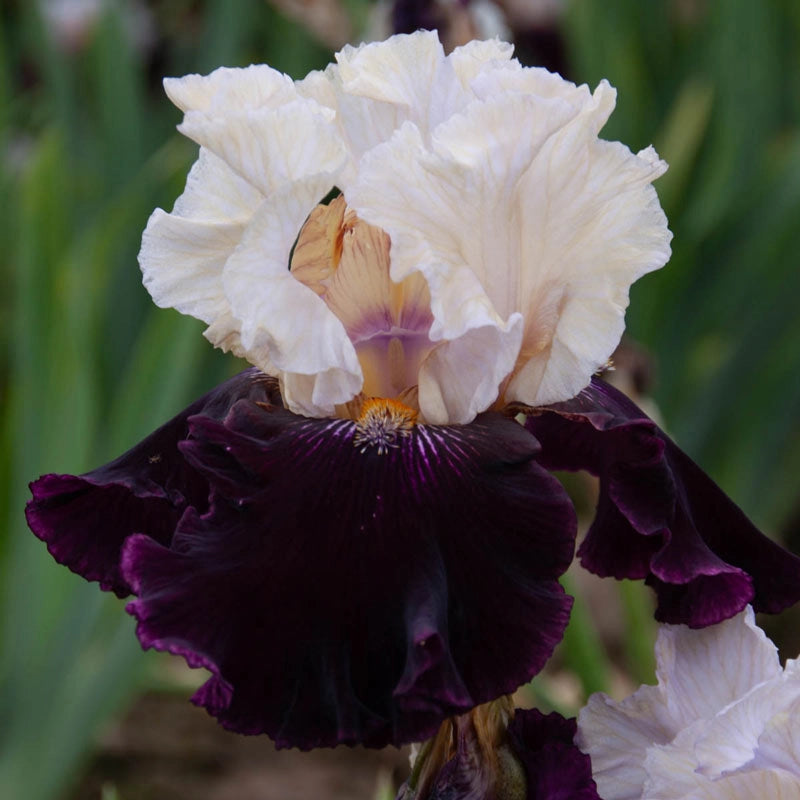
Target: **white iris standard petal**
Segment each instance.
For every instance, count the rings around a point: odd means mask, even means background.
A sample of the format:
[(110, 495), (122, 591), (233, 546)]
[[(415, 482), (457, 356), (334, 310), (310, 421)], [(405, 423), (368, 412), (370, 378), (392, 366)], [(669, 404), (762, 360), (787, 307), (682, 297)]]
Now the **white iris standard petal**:
[(216, 115), (239, 112), (247, 108), (276, 108), (296, 98), (296, 90), (293, 81), (286, 75), (266, 65), (252, 65), (246, 68), (219, 68), (206, 76), (193, 74), (178, 78), (168, 78), (164, 80), (164, 88), (171, 101), (184, 112), (198, 111)]
[(229, 318), (230, 307), (222, 289), (221, 277), (224, 265), (240, 242), (254, 211), (264, 199), (261, 193), (236, 173), (224, 161), (202, 147), (199, 156), (188, 176), (186, 189), (169, 214), (158, 208), (152, 215), (144, 233), (139, 258), (145, 286), (159, 306), (171, 307), (202, 320), (218, 331), (208, 336), (213, 343), (240, 354), (237, 327)]
[(340, 76), (347, 93), (406, 107), (413, 113), (430, 113), (431, 88), (436, 82), (438, 73), (447, 62), (442, 46), (434, 32), (425, 32), (418, 36), (397, 37), (390, 48), (382, 41), (354, 47), (347, 44), (336, 56)]
[[(637, 157), (622, 146), (596, 139), (614, 104), (614, 92), (604, 82), (593, 96), (565, 82), (564, 97), (556, 96), (551, 80), (537, 74), (529, 82), (545, 85), (548, 97), (516, 91), (475, 102), (434, 130), (429, 148), (422, 137), (405, 128), (364, 158), (360, 177), (347, 196), (362, 218), (387, 230), (393, 242), (392, 275), (398, 279), (419, 269), (430, 282), (435, 319), (432, 338), (453, 339), (471, 310), (451, 289), (470, 283), (490, 302), (499, 319), (508, 320), (516, 312), (525, 318), (521, 347), (504, 388), (504, 400), (540, 405), (573, 397), (608, 359), (621, 337), (630, 283), (644, 273), (663, 265), (669, 256), (669, 232), (651, 183), (666, 167), (648, 151)], [(490, 80), (491, 72), (478, 77)]]
[(332, 178), (331, 185), (344, 162), (346, 151), (337, 136), (333, 124), (333, 112), (310, 100), (300, 97), (276, 109), (268, 108), (251, 109), (222, 116), (210, 116), (202, 112), (188, 111), (179, 130), (193, 140), (213, 151), (245, 179), (266, 195), (283, 185), (310, 175), (328, 173)]
[(385, 141), (406, 122), (413, 122), (426, 138), (436, 126), (464, 108), (475, 99), (473, 80), (484, 72), (491, 72), (512, 57), (513, 46), (497, 40), (471, 42), (446, 57), (435, 32), (421, 31), (411, 36), (396, 36), (387, 41), (354, 47), (348, 46), (336, 55), (337, 63), (331, 65), (323, 72), (315, 72), (296, 84), (299, 92), (336, 111), (337, 126), (350, 151), (352, 160), (346, 176), (351, 180), (357, 175), (360, 158), (377, 145)]
[(487, 71), (495, 71), (505, 62), (510, 63), (513, 55), (513, 45), (495, 38), (486, 40), (474, 40), (454, 50), (449, 57), (455, 71), (463, 86), (474, 93), (474, 82), (478, 75)]
[(738, 800), (745, 797), (774, 800), (800, 796), (800, 763), (797, 758), (800, 741), (800, 671), (795, 660), (781, 668), (776, 648), (756, 625), (751, 607), (734, 618), (700, 630), (666, 625), (661, 627), (656, 648), (658, 686), (645, 686), (620, 703), (601, 694), (593, 695), (579, 716), (577, 745), (591, 756), (594, 776), (600, 795), (608, 800), (642, 800), (649, 797), (664, 800)]
[(406, 122), (412, 122), (427, 136), (432, 129), (471, 102), (475, 97), (468, 83), (458, 71), (478, 71), (486, 64), (480, 60), (491, 55), (501, 56), (502, 48), (482, 48), (470, 57), (447, 58), (435, 32), (420, 32), (412, 36), (394, 37), (388, 41), (354, 47), (348, 46), (336, 55), (337, 64), (329, 67), (324, 74), (332, 93), (321, 88), (318, 80), (304, 83), (300, 89), (335, 109), (338, 128), (351, 153), (352, 160), (346, 177), (353, 180), (359, 172), (361, 158), (373, 148), (387, 140)]
[(346, 403), (360, 391), (362, 383), (361, 369), (352, 343), (342, 323), (313, 291), (294, 278), (288, 268), (291, 248), (304, 221), (327, 185), (325, 177), (312, 177), (275, 192), (262, 204), (237, 249), (226, 262), (222, 281), (233, 315), (241, 321), (241, 340), (247, 359), (264, 370), (308, 376), (303, 393), (292, 395), (295, 410), (308, 416), (332, 416), (335, 404)]
[(502, 94), (518, 93), (545, 99), (558, 99), (575, 106), (576, 112), (591, 102), (592, 93), (587, 85), (577, 85), (565, 80), (559, 75), (538, 67), (523, 67), (518, 61), (502, 59), (491, 63), (492, 69), (482, 69), (475, 72), (470, 81), (470, 87), (476, 98), (487, 100)]
[(299, 94), (290, 78), (266, 67), (251, 67), (243, 70), (221, 69), (206, 77), (194, 76), (165, 82), (171, 98), (186, 112), (180, 130), (201, 144), (201, 156), (190, 174), (185, 191), (170, 214), (156, 210), (145, 233), (140, 258), (145, 284), (158, 304), (197, 316), (209, 324), (206, 335), (212, 343), (243, 357), (269, 374), (295, 376), (306, 390), (295, 394), (294, 410), (313, 416), (332, 415), (336, 403), (346, 402), (360, 390), (362, 379), (355, 352), (338, 319), (288, 272), (289, 255), (303, 221), (334, 184), (347, 154), (332, 125), (333, 111)]
[[(499, 41), (472, 42), (446, 56), (435, 32), (421, 32), (359, 47), (344, 47), (332, 65), (297, 82), (264, 65), (166, 80), (167, 94), (185, 114), (179, 130), (201, 145), (200, 157), (172, 213), (156, 210), (145, 233), (140, 258), (145, 284), (157, 302), (206, 321), (206, 337), (280, 379), (288, 408), (311, 417), (347, 413), (375, 390), (413, 403), (425, 422), (468, 423), (480, 412), (512, 401), (535, 405), (572, 398), (607, 359), (620, 338), (630, 282), (667, 261), (670, 235), (650, 182), (666, 168), (651, 149), (634, 156), (624, 146), (599, 140), (598, 133), (614, 105), (614, 92), (603, 82), (594, 94), (541, 69), (524, 68), (511, 58), (512, 46)], [(335, 189), (342, 196), (336, 215), (316, 214), (326, 225), (306, 227), (314, 208)]]
[[(435, 32), (421, 31), (411, 36), (397, 36), (388, 41), (353, 47), (347, 46), (336, 56), (338, 67), (336, 84), (339, 89), (338, 103), (352, 103), (348, 108), (340, 107), (343, 112), (340, 122), (352, 133), (359, 122), (358, 115), (386, 111), (391, 113), (392, 128), (382, 127), (380, 139), (373, 138), (375, 131), (366, 126), (360, 137), (366, 143), (370, 133), (372, 140), (362, 152), (386, 139), (405, 122), (413, 122), (426, 136), (441, 123), (462, 109), (475, 98), (468, 77), (490, 65), (493, 59), (509, 57), (508, 47), (495, 43), (461, 48), (447, 58)], [(355, 116), (348, 120), (348, 110)]]

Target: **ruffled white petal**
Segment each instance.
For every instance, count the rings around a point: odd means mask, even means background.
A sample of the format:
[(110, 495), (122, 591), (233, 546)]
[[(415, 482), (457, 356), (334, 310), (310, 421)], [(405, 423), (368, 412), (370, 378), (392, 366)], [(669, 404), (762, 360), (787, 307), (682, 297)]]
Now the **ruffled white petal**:
[(338, 69), (335, 65), (329, 65), (324, 71), (316, 70), (311, 72), (303, 79), (295, 82), (295, 88), (298, 94), (302, 97), (314, 100), (321, 105), (336, 111), (337, 107), (337, 91), (335, 87), (339, 82), (336, 77)]
[(392, 240), (392, 275), (397, 281), (418, 270), (430, 285), (434, 320), (430, 338), (452, 340), (476, 327), (507, 325), (511, 313), (523, 314), (524, 329), (516, 372), (505, 392), (505, 399), (537, 405), (573, 397), (608, 358), (621, 337), (629, 285), (636, 277), (663, 264), (669, 254), (667, 225), (649, 182), (662, 172), (664, 165), (597, 141), (596, 135), (613, 105), (613, 92), (603, 85), (585, 108), (559, 98), (544, 99), (517, 92), (473, 104), (434, 130), (429, 148), (420, 129), (407, 122), (387, 143), (375, 148), (362, 159), (360, 178), (346, 191), (347, 199), (364, 219), (387, 230)]
[(767, 761), (768, 757), (764, 753), (776, 754), (771, 748), (769, 737), (766, 741), (766, 751), (762, 751), (762, 740), (767, 730), (773, 730), (777, 721), (789, 706), (795, 705), (800, 699), (800, 681), (788, 679), (783, 675), (757, 686), (741, 699), (732, 703), (705, 726), (694, 747), (699, 765), (698, 770), (707, 777), (716, 778), (727, 772), (735, 770), (741, 765), (753, 761), (761, 753), (761, 759)]
[(800, 778), (798, 774), (774, 768), (769, 769), (749, 768), (734, 771), (711, 780), (697, 771), (697, 760), (685, 742), (681, 745), (664, 748), (654, 748), (649, 752), (645, 763), (648, 774), (641, 796), (648, 800), (743, 800), (786, 800), (800, 798)]
[(313, 174), (328, 174), (328, 188), (335, 184), (338, 172), (345, 163), (346, 152), (332, 124), (333, 112), (311, 100), (297, 99), (276, 109), (262, 108), (219, 116), (210, 116), (202, 112), (188, 111), (178, 130), (216, 154), (241, 176), (266, 195), (291, 182)]
[[(524, 349), (527, 362), (507, 387), (506, 398), (535, 406), (573, 397), (608, 359), (621, 338), (630, 285), (643, 274), (664, 265), (669, 257), (671, 235), (651, 182), (667, 168), (650, 150), (643, 157), (631, 154), (624, 146), (595, 138), (613, 107), (614, 92), (602, 82), (586, 107), (547, 141), (520, 182), (518, 203), (521, 229), (524, 233), (521, 259), (529, 268), (522, 271), (518, 294), (520, 306), (529, 309)], [(551, 318), (555, 324), (542, 325)]]
[[(246, 359), (248, 354), (241, 342), (240, 333), (240, 323), (228, 309), (218, 315), (204, 332), (205, 338), (215, 346), (225, 352), (230, 352), (237, 357)], [(278, 371), (265, 359), (260, 366), (261, 370), (265, 373), (274, 376), (278, 376)]]
[[(172, 214), (156, 211), (145, 233), (140, 259), (146, 284), (156, 300), (207, 321), (207, 338), (280, 377), (288, 406), (317, 417), (350, 400), (363, 384), (365, 365), (381, 387), (415, 380), (422, 418), (434, 423), (465, 423), (499, 399), (537, 405), (574, 396), (615, 347), (622, 332), (630, 282), (668, 258), (670, 236), (650, 183), (665, 168), (651, 149), (634, 156), (626, 148), (596, 139), (614, 104), (613, 90), (603, 83), (594, 95), (545, 71), (525, 68), (511, 59), (512, 47), (497, 40), (470, 43), (446, 56), (435, 32), (421, 32), (340, 51), (336, 64), (296, 82), (264, 65), (165, 80), (167, 94), (185, 114), (179, 130), (201, 145), (201, 155)], [(391, 278), (399, 283), (414, 278), (413, 310), (389, 314), (393, 324), (364, 335), (362, 321), (403, 295), (373, 281), (366, 264), (335, 277), (335, 258), (324, 300), (287, 270), (288, 254), (313, 206), (336, 185), (364, 221), (384, 229), (391, 238)], [(349, 293), (357, 273), (365, 288)], [(382, 353), (396, 365), (380, 368)]]
[(200, 148), (198, 159), (190, 170), (184, 192), (176, 201), (172, 213), (179, 216), (207, 222), (246, 223), (263, 200), (263, 194), (250, 183), (235, 172), (223, 161), (205, 148)]
[(594, 695), (579, 716), (577, 744), (592, 757), (593, 771), (600, 795), (608, 800), (713, 798), (744, 797), (747, 790), (756, 792), (749, 797), (783, 797), (783, 792), (800, 788), (800, 669), (791, 661), (782, 671), (775, 648), (756, 624), (750, 607), (732, 619), (698, 631), (684, 626), (661, 626), (656, 648), (658, 687), (643, 687), (631, 697), (618, 703), (602, 695)]
[[(483, 69), (475, 73), (470, 82), (470, 86), (476, 98), (483, 100), (488, 100), (503, 94), (517, 93), (547, 99), (558, 99), (575, 107), (577, 111), (591, 102), (592, 94), (587, 85), (576, 85), (543, 68), (531, 67), (523, 67), (517, 60), (509, 60), (501, 63), (493, 63), (491, 69)], [(607, 86), (606, 82), (601, 82), (600, 86)], [(614, 109), (612, 102), (609, 112)]]
[[(207, 150), (201, 148), (199, 157), (189, 174), (185, 191), (178, 199), (171, 214), (158, 209), (152, 214), (144, 233), (139, 258), (144, 284), (158, 306), (173, 307), (183, 313), (191, 315), (217, 328), (223, 327), (220, 321), (229, 314), (229, 306), (222, 287), (221, 276), (226, 261), (237, 246), (254, 212), (264, 199), (263, 195), (229, 168), (223, 161)], [(239, 352), (238, 336), (229, 329), (226, 334), (213, 334), (212, 340), (225, 341), (224, 349)]]
[(334, 112), (312, 99), (302, 97), (291, 80), (269, 68), (253, 67), (242, 70), (219, 70), (206, 77), (194, 76), (166, 82), (169, 94), (186, 113), (180, 130), (202, 145), (200, 158), (188, 177), (187, 188), (170, 215), (158, 210), (153, 216), (144, 237), (140, 259), (147, 286), (157, 303), (195, 315), (210, 324), (205, 334), (213, 344), (244, 357), (269, 374), (295, 373), (308, 391), (297, 396), (293, 410), (313, 416), (332, 415), (336, 403), (348, 401), (359, 390), (362, 380), (358, 361), (339, 321), (311, 292), (288, 273), (289, 253), (305, 217), (331, 188), (348, 155), (332, 124)]
[(758, 740), (757, 748), (753, 760), (747, 766), (752, 768), (767, 769), (781, 769), (800, 777), (800, 699), (795, 699), (792, 703), (785, 704), (768, 719)]
[(295, 390), (288, 401), (296, 412), (311, 416), (331, 416), (336, 404), (347, 402), (360, 391), (363, 380), (355, 350), (342, 323), (313, 291), (294, 278), (288, 268), (290, 251), (300, 228), (326, 185), (325, 179), (311, 177), (274, 193), (264, 202), (224, 269), (223, 284), (233, 315), (241, 321), (241, 343), (249, 361), (259, 367), (311, 377), (303, 383), (304, 393)]
[(435, 32), (422, 32), (418, 35), (396, 35), (382, 42), (375, 42), (357, 47), (346, 45), (336, 56), (343, 87), (348, 93), (402, 106), (419, 111), (428, 109), (430, 102), (429, 95), (432, 79), (445, 59), (443, 48)]
[(697, 772), (699, 765), (693, 746), (702, 728), (702, 720), (680, 731), (670, 744), (647, 747), (644, 763), (644, 769), (646, 776), (642, 791), (642, 797), (657, 797), (661, 800), (679, 800), (709, 781)]
[(591, 756), (593, 776), (603, 800), (639, 800), (647, 775), (644, 766), (647, 748), (653, 744), (666, 744), (679, 732), (657, 687), (643, 686), (634, 695), (619, 704), (600, 692), (591, 696), (586, 707), (579, 713), (576, 745)]
[(444, 342), (436, 347), (422, 364), (419, 374), (419, 406), (424, 418), (433, 424), (466, 423), (491, 405), (497, 397), (499, 384), (513, 367), (522, 337), (522, 316), (514, 313), (504, 325), (493, 324), (472, 328), (456, 339)]
[(800, 796), (800, 779), (795, 775), (773, 770), (758, 770), (751, 772), (731, 775), (714, 782), (707, 782), (682, 796), (681, 800), (797, 800)]
[(505, 63), (512, 63), (513, 47), (510, 43), (494, 38), (485, 40), (473, 40), (462, 46), (455, 48), (450, 56), (450, 60), (457, 76), (465, 89), (468, 88), (474, 91), (473, 81), (482, 73), (495, 70)]
[(225, 263), (238, 245), (247, 226), (240, 223), (217, 223), (192, 220), (157, 209), (151, 217), (144, 235), (139, 258), (144, 277), (144, 284), (159, 307), (173, 307), (181, 312), (211, 323), (228, 309), (228, 303), (222, 288), (221, 277)]
[(265, 65), (252, 65), (245, 68), (219, 68), (206, 76), (192, 74), (179, 78), (168, 78), (164, 80), (164, 88), (171, 101), (184, 112), (192, 110), (222, 116), (231, 112), (236, 113), (248, 108), (276, 108), (296, 98), (296, 91), (292, 80), (286, 75)]
[(446, 57), (435, 32), (421, 31), (411, 35), (395, 35), (386, 40), (356, 47), (346, 46), (337, 56), (337, 65), (328, 68), (324, 74), (329, 87), (324, 87), (318, 73), (297, 85), (301, 92), (337, 110), (337, 124), (353, 158), (342, 188), (346, 187), (358, 172), (360, 158), (371, 149), (385, 141), (406, 122), (413, 122), (426, 139), (434, 128), (468, 106), (476, 98), (470, 82), (480, 73), (510, 58), (512, 47), (496, 40), (470, 43)]
[(763, 682), (779, 677), (782, 673), (776, 648), (756, 624), (752, 609), (748, 607), (745, 611), (722, 623), (697, 630), (680, 625), (661, 627), (656, 647), (658, 685), (669, 699), (670, 706), (677, 721), (686, 725), (700, 718), (711, 719), (729, 704), (741, 699), (752, 689)]

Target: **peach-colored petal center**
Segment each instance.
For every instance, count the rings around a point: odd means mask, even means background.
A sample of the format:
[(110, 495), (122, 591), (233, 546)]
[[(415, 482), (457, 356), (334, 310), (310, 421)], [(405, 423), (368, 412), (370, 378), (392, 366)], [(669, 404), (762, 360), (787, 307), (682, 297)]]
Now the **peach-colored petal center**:
[(316, 292), (343, 324), (355, 348), (364, 376), (363, 395), (367, 397), (402, 398), (407, 402), (417, 384), (420, 366), (434, 347), (428, 335), (433, 320), (427, 283), (422, 275), (414, 274), (397, 283), (390, 278), (390, 239), (383, 230), (360, 220), (341, 194), (327, 205), (319, 205), (313, 210), (300, 233), (291, 261), (291, 271), (294, 277)]

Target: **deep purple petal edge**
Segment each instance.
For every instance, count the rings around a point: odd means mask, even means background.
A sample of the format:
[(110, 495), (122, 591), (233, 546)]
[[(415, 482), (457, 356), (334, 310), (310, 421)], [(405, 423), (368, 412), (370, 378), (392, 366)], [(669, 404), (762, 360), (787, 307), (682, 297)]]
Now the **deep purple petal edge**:
[(257, 400), (275, 400), (276, 382), (254, 369), (248, 369), (212, 390), (121, 456), (105, 465), (80, 476), (48, 474), (31, 483), (32, 498), (26, 506), (26, 519), (33, 533), (45, 543), (54, 559), (88, 580), (100, 582), (101, 588), (126, 596), (131, 589), (119, 570), (120, 551), (125, 538), (134, 533), (144, 533), (156, 541), (168, 544), (183, 511), (192, 504), (203, 509), (208, 505), (208, 482), (186, 460), (178, 449), (178, 443), (187, 436), (192, 415), (223, 418), (234, 402), (245, 397)]
[(777, 612), (800, 600), (800, 560), (760, 533), (736, 504), (628, 398), (597, 377), (575, 399), (532, 413), (525, 426), (542, 442), (541, 463), (551, 469), (571, 470), (586, 469), (601, 479), (597, 515), (578, 552), (582, 564), (594, 573), (621, 578), (644, 578), (655, 589), (658, 599), (657, 618), (661, 621), (700, 627), (731, 617), (751, 602), (758, 611)]

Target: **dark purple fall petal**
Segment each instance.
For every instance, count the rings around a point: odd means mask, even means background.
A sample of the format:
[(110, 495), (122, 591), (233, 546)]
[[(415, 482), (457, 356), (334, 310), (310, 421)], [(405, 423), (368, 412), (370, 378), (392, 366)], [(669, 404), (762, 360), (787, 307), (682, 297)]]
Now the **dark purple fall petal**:
[(527, 780), (527, 791), (525, 800), (600, 800), (592, 774), (590, 757), (580, 751), (573, 742), (577, 729), (576, 719), (566, 719), (555, 713), (544, 715), (536, 709), (517, 711), (508, 728), (508, 732), (511, 748), (523, 766)]
[(186, 461), (177, 444), (187, 436), (189, 416), (200, 414), (219, 419), (225, 416), (233, 403), (242, 398), (268, 401), (274, 392), (275, 382), (255, 369), (248, 369), (205, 395), (123, 455), (108, 464), (81, 476), (47, 474), (30, 484), (33, 496), (26, 509), (27, 522), (35, 535), (44, 541), (54, 559), (89, 580), (98, 581), (103, 589), (125, 596), (132, 591), (119, 570), (122, 542), (133, 533), (140, 532), (165, 545), (169, 544), (180, 516), (190, 504), (203, 511), (208, 505), (208, 482)]
[(193, 698), (233, 731), (267, 733), (281, 746), (311, 747), (360, 742), (376, 748), (432, 736), (442, 719), (514, 690), (542, 667), (564, 632), (571, 602), (556, 581), (573, 558), (575, 514), (560, 484), (534, 461), (539, 444), (520, 424), (489, 413), (462, 427), (419, 426), (386, 453), (354, 446), (355, 422), (302, 418), (280, 408), (240, 401), (222, 423), (205, 416), (193, 418), (181, 452), (212, 486), (212, 503), (204, 514), (188, 508), (169, 547), (147, 536), (132, 536), (124, 547), (123, 572), (139, 597), (127, 607), (138, 620), (137, 633), (143, 645), (183, 655), (190, 664), (205, 666), (214, 674)]
[(627, 397), (597, 377), (574, 399), (534, 412), (525, 425), (543, 445), (539, 461), (550, 470), (587, 470), (601, 479), (597, 515), (578, 552), (582, 564), (597, 575), (621, 578), (643, 578), (655, 589), (658, 599), (656, 618), (662, 622), (701, 627), (727, 619), (751, 603), (757, 611), (777, 612), (800, 600), (800, 560), (761, 534), (724, 492), (641, 411)]

